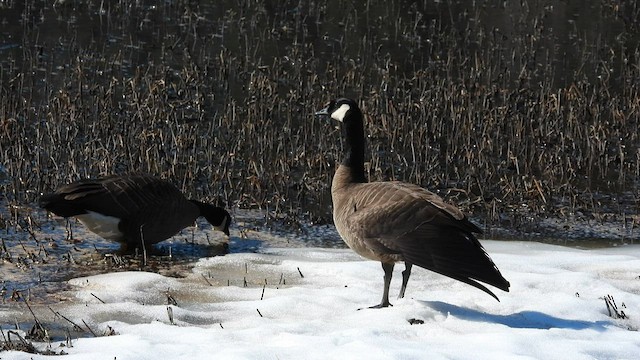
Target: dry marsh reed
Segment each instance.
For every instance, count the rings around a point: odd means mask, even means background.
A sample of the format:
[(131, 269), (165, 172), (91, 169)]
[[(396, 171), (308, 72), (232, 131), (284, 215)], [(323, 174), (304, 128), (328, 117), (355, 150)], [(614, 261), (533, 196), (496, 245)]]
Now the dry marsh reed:
[[(331, 222), (330, 179), (342, 147), (338, 128), (311, 115), (330, 98), (343, 95), (358, 98), (367, 117), (369, 179), (399, 179), (420, 184), (459, 204), (486, 226), (501, 225), (517, 229), (536, 228), (537, 219), (549, 217), (613, 220), (637, 229), (640, 179), (639, 112), (640, 54), (638, 17), (640, 9), (634, 1), (591, 1), (583, 8), (572, 3), (550, 5), (529, 1), (495, 7), (488, 2), (437, 3), (393, 1), (247, 2), (163, 2), (117, 1), (52, 2), (31, 0), (22, 4), (7, 3), (0, 75), (0, 155), (10, 183), (1, 186), (8, 208), (33, 203), (38, 194), (75, 179), (123, 172), (144, 172), (171, 179), (190, 196), (212, 200), (230, 207), (265, 209), (274, 218), (289, 221)], [(4, 224), (16, 224), (15, 217), (3, 215)]]

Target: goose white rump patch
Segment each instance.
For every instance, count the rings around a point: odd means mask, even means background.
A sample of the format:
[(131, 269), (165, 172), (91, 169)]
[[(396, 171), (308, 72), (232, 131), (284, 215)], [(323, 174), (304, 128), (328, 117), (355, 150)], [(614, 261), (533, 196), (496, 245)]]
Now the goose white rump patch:
[(88, 211), (87, 214), (79, 215), (77, 216), (78, 220), (84, 224), (89, 230), (108, 240), (118, 241), (122, 239), (123, 233), (119, 231), (118, 225), (121, 219), (114, 217), (105, 215), (92, 211)]

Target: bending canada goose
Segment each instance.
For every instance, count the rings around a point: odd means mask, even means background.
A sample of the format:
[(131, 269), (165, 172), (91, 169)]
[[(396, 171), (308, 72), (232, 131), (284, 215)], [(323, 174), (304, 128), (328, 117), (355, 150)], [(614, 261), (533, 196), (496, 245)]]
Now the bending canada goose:
[(328, 116), (343, 123), (346, 141), (346, 156), (337, 169), (332, 182), (333, 219), (339, 234), (352, 250), (364, 257), (381, 262), (384, 273), (384, 289), (381, 303), (372, 308), (389, 307), (389, 288), (395, 261), (405, 261), (405, 268), (399, 298), (403, 298), (413, 264), (479, 288), (499, 300), (493, 293), (478, 281), (492, 285), (507, 292), (510, 284), (501, 274), (473, 233), (481, 233), (480, 229), (469, 221), (458, 208), (446, 203), (437, 195), (416, 185), (395, 181), (367, 183), (364, 168), (364, 150), (365, 138), (363, 126), (363, 115), (354, 100), (342, 98), (335, 100), (315, 114)]
[(197, 217), (202, 216), (218, 230), (223, 231), (228, 237), (231, 218), (227, 210), (194, 200), (187, 200), (181, 192), (168, 181), (145, 175), (114, 176), (91, 180), (82, 180), (62, 186), (53, 193), (40, 197), (40, 206), (56, 215), (64, 217), (77, 217), (89, 230), (106, 239), (121, 242), (132, 248), (152, 245), (167, 239), (186, 227), (193, 225)]

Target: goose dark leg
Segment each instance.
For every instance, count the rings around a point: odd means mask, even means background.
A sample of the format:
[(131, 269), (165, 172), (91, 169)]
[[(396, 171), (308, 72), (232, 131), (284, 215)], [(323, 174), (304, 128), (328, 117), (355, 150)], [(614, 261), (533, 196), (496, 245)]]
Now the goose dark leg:
[(393, 306), (389, 301), (389, 289), (393, 271), (394, 263), (382, 263), (382, 267), (384, 271), (384, 287), (382, 300), (380, 304), (369, 307), (372, 308), (382, 308), (386, 307)]
[(408, 262), (405, 262), (405, 269), (402, 273), (403, 278), (402, 285), (400, 291), (399, 297), (397, 298), (403, 298), (405, 293), (406, 288), (409, 278), (411, 274), (412, 266), (412, 264)]

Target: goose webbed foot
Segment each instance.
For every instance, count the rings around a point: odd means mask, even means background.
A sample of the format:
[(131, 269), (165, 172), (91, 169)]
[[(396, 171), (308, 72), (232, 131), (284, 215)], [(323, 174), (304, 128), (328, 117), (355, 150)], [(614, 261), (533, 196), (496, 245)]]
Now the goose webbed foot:
[(394, 307), (392, 306), (394, 305), (387, 301), (385, 304), (385, 302), (381, 302), (380, 304), (375, 305), (364, 308), (359, 308), (358, 311), (360, 310), (367, 309), (380, 309), (388, 307)]
[(391, 303), (387, 302), (385, 303), (383, 302), (377, 305), (371, 306), (368, 308), (373, 309), (379, 309), (387, 307), (393, 307), (393, 305)]

